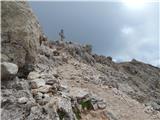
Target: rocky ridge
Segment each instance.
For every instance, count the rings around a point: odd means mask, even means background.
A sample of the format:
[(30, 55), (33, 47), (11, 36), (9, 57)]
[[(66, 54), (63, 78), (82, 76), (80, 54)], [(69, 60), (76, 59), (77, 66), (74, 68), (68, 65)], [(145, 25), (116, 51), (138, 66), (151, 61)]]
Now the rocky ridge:
[[(92, 53), (90, 45), (82, 45), (65, 41), (53, 41), (41, 40), (46, 39), (44, 36), (37, 20), (33, 13), (29, 7), (26, 2), (2, 2), (2, 33), (1, 74), (1, 116), (3, 120), (81, 120), (79, 119), (86, 120), (160, 120), (160, 103), (159, 99), (160, 95), (160, 69), (150, 65), (134, 60), (130, 62), (118, 63), (113, 62), (111, 57), (100, 56)], [(10, 30), (11, 24), (12, 20), (14, 32)], [(6, 34), (11, 31), (16, 33), (14, 35)], [(25, 34), (20, 34), (23, 29)], [(21, 48), (14, 46), (24, 46)], [(15, 17), (15, 15), (19, 15), (19, 17)], [(23, 22), (27, 20), (31, 22)], [(17, 41), (15, 43), (11, 41)]]

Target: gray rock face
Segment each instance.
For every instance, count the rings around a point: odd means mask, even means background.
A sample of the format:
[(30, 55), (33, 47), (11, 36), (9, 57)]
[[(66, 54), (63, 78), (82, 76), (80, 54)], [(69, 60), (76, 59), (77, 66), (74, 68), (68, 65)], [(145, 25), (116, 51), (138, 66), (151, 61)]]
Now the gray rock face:
[(18, 71), (18, 66), (15, 64), (7, 62), (2, 62), (1, 65), (1, 76), (2, 80), (10, 77), (11, 76), (16, 75)]
[(5, 59), (1, 59), (4, 60), (11, 61), (21, 67), (22, 66), (27, 63), (34, 63), (36, 59), (36, 56), (39, 45), (39, 39), (42, 34), (40, 26), (37, 20), (27, 2), (23, 1), (2, 1), (2, 10), (1, 8), (2, 14), (1, 13), (2, 17), (1, 24), (2, 29), (1, 33), (2, 37), (2, 52), (3, 56), (6, 56)]

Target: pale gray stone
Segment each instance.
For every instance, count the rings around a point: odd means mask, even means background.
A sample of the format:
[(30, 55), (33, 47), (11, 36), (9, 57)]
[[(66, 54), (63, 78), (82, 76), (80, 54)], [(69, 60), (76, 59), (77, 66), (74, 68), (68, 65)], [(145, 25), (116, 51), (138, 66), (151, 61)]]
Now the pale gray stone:
[(27, 103), (28, 102), (28, 98), (24, 97), (18, 99), (18, 103), (23, 104)]
[(9, 76), (13, 76), (17, 74), (18, 70), (18, 66), (16, 64), (7, 62), (2, 62), (1, 65), (1, 74), (2, 80), (9, 77)]

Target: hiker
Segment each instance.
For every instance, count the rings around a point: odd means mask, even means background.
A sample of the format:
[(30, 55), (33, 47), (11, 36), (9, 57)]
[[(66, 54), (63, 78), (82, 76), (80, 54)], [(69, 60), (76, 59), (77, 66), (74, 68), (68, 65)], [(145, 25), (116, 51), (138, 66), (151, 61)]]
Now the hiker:
[(60, 38), (61, 36), (61, 41), (63, 41), (65, 37), (64, 34), (63, 30), (62, 28), (59, 34)]
[(43, 34), (44, 35), (40, 35), (39, 42), (41, 47), (42, 42), (46, 42), (47, 41), (47, 37)]

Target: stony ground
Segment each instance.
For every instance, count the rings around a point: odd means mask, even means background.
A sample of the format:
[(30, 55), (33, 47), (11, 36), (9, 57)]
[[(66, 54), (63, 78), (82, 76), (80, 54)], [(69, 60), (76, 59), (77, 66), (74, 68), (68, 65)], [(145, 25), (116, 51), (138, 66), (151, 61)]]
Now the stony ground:
[[(68, 120), (80, 119), (85, 120), (149, 120), (159, 120), (160, 118), (159, 106), (157, 102), (154, 107), (148, 102), (153, 102), (151, 96), (151, 99), (147, 99), (148, 104), (145, 103), (145, 100), (141, 101), (141, 96), (137, 98), (133, 98), (132, 94), (137, 95), (138, 97), (139, 92), (142, 93), (140, 90), (136, 92), (135, 91), (134, 85), (130, 84), (129, 77), (130, 73), (125, 73), (119, 65), (107, 59), (106, 64), (102, 64), (95, 61), (94, 60), (95, 64), (90, 64), (91, 56), (90, 52), (88, 57), (80, 56), (84, 52), (84, 48), (80, 48), (78, 54), (74, 52), (73, 54), (74, 50), (68, 52), (68, 49), (74, 49), (66, 42), (58, 42), (52, 43), (52, 47), (44, 44), (39, 50), (38, 59), (37, 63), (31, 69), (28, 65), (27, 74), (23, 74), (27, 72), (21, 71), (18, 72), (18, 68), (15, 64), (6, 62), (2, 63), (3, 68), (2, 94), (2, 118), (5, 120), (11, 119), (16, 120), (26, 119), (27, 120), (42, 120), (46, 119), (51, 120), (57, 120), (61, 119)], [(132, 81), (135, 77), (140, 80), (137, 75), (132, 75)], [(155, 76), (160, 74), (155, 70)], [(72, 47), (73, 45), (77, 50), (77, 46), (72, 43)], [(147, 96), (144, 91), (142, 96)], [(137, 64), (141, 64), (137, 61), (133, 61)], [(143, 88), (140, 88), (144, 86), (140, 86), (137, 90)], [(5, 76), (7, 76), (12, 76), (9, 78)], [(146, 90), (149, 89), (147, 85)], [(115, 66), (119, 66), (116, 69)], [(112, 62), (110, 64), (107, 62)], [(155, 69), (160, 69), (152, 67)]]
[(89, 120), (93, 119), (97, 120), (101, 120), (105, 119), (103, 114), (111, 113), (113, 117), (117, 120), (150, 120), (154, 119), (156, 120), (160, 119), (160, 114), (158, 113), (152, 114), (152, 111), (148, 110), (149, 108), (133, 99), (121, 91), (116, 88), (111, 87), (107, 85), (104, 85), (91, 83), (82, 79), (83, 73), (85, 71), (93, 73), (96, 77), (97, 76), (101, 73), (98, 74), (98, 71), (91, 71), (95, 68), (90, 68), (92, 67), (82, 63), (79, 63), (79, 64), (81, 69), (77, 69), (75, 65), (72, 63), (76, 63), (78, 61), (70, 61), (70, 64), (66, 64), (58, 67), (59, 74), (67, 81), (68, 87), (69, 85), (72, 90), (72, 87), (76, 87), (88, 89), (88, 91), (89, 91), (104, 99), (107, 105), (106, 104), (106, 109), (102, 111), (100, 111), (101, 114), (98, 113), (99, 115), (96, 114), (97, 112), (94, 113), (93, 111), (88, 114), (89, 115), (84, 115), (84, 120)]

